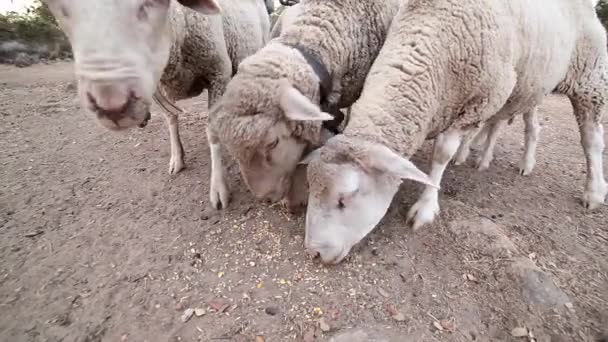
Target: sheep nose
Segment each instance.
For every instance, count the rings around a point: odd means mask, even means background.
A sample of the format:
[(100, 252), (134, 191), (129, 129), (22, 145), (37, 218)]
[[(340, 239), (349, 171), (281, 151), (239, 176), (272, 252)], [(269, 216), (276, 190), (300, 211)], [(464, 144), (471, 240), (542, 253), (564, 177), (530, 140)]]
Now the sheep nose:
[(90, 87), (86, 93), (89, 104), (96, 112), (103, 112), (107, 115), (118, 114), (124, 113), (126, 111), (130, 101), (135, 97), (134, 91), (125, 85), (105, 84), (97, 84)]

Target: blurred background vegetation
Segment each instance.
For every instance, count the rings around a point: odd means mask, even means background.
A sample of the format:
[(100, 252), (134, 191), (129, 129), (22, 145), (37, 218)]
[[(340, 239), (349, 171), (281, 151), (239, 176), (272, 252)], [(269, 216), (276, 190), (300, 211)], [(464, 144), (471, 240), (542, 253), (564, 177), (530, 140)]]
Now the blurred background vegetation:
[(56, 21), (46, 4), (40, 0), (36, 0), (27, 8), (25, 12), (20, 13), (14, 12), (0, 13), (0, 62), (5, 62), (10, 63), (14, 62), (19, 58), (22, 60), (28, 56), (30, 64), (36, 62), (41, 58), (48, 59), (67, 58), (71, 58), (71, 49), (67, 38), (58, 26)]
[[(23, 13), (9, 12), (4, 14), (0, 13), (0, 62), (6, 61), (12, 59), (13, 61), (18, 53), (37, 54), (37, 58), (45, 58), (50, 59), (71, 57), (71, 53), (69, 43), (66, 37), (59, 28), (55, 19), (48, 8), (45, 3), (40, 0), (35, 0), (29, 8)], [(597, 13), (604, 26), (608, 28), (608, 0), (601, 0), (596, 8)], [(283, 9), (283, 6), (279, 4), (278, 3), (272, 16), (273, 22)], [(288, 3), (293, 0), (279, 0), (280, 4), (284, 1)], [(1, 1), (13, 1), (11, 0), (0, 0)]]

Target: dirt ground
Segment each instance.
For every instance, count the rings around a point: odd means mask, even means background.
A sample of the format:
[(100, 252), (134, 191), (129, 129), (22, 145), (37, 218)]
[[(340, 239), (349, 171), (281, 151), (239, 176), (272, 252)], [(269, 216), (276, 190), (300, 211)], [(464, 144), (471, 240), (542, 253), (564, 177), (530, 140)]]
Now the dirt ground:
[[(72, 82), (72, 65), (63, 63), (19, 69), (0, 65), (0, 341), (292, 341), (527, 341), (595, 341), (608, 327), (608, 208), (586, 213), (580, 202), (585, 174), (584, 159), (569, 101), (561, 97), (548, 97), (540, 110), (542, 127), (536, 168), (530, 177), (519, 177), (516, 166), (522, 152), (523, 131), (521, 118), (502, 132), (490, 170), (481, 173), (470, 166), (448, 167), (440, 196), (441, 216), (433, 225), (413, 233), (405, 227), (405, 215), (422, 188), (412, 182), (404, 183), (383, 223), (338, 266), (322, 266), (303, 252), (303, 217), (290, 216), (280, 207), (256, 202), (240, 180), (236, 165), (229, 159), (229, 180), (234, 196), (230, 207), (222, 212), (208, 209), (209, 157), (201, 114), (206, 114), (204, 97), (179, 104), (190, 112), (179, 119), (188, 169), (173, 177), (168, 174), (169, 151), (168, 132), (156, 107), (149, 126), (119, 134), (105, 130), (79, 109)], [(427, 142), (414, 161), (427, 169), (430, 146)], [(188, 321), (181, 320), (187, 309), (198, 309)], [(355, 329), (369, 337), (358, 340), (351, 336)]]

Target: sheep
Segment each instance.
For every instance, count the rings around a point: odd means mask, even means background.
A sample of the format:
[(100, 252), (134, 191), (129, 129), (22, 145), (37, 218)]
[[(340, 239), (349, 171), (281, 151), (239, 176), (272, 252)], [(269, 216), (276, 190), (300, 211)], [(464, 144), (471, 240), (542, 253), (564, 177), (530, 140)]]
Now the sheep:
[[(292, 177), (305, 150), (318, 146), (331, 135), (337, 133), (346, 121), (340, 109), (349, 107), (358, 97), (368, 70), (381, 47), (393, 17), (398, 9), (400, 0), (371, 0), (367, 1), (351, 0), (308, 0), (297, 4), (298, 14), (291, 24), (259, 51), (244, 60), (239, 67), (239, 71), (229, 83), (223, 97), (211, 111), (210, 129), (221, 139), (221, 143), (237, 161), (242, 176), (249, 190), (258, 198), (275, 202), (285, 198), (293, 181)], [(302, 121), (292, 115), (306, 109), (311, 102), (323, 106), (330, 114)]]
[[(266, 44), (269, 38), (270, 24), (264, 0), (223, 0), (220, 7), (218, 0), (159, 0), (155, 1), (135, 0), (113, 1), (91, 0), (83, 1), (61, 0), (46, 0), (50, 9), (69, 38), (75, 57), (75, 72), (77, 77), (80, 101), (88, 113), (95, 115), (99, 123), (112, 131), (125, 130), (135, 126), (144, 127), (150, 118), (150, 106), (153, 99), (161, 106), (170, 132), (171, 155), (168, 172), (173, 175), (184, 168), (184, 153), (179, 133), (177, 116), (181, 110), (172, 102), (200, 95), (207, 88), (209, 107), (213, 105), (222, 94), (229, 80), (236, 72), (240, 62)], [(208, 130), (207, 137), (211, 152), (211, 169), (210, 202), (216, 205), (226, 192), (222, 170), (220, 150), (215, 136)]]
[[(465, 163), (470, 151), (470, 145), (481, 145), (483, 142), (483, 151), (476, 161), (478, 170), (487, 170), (493, 158), (493, 150), (498, 137), (498, 133), (503, 125), (504, 120), (497, 120), (499, 121), (486, 123), (481, 130), (477, 130), (470, 134), (466, 135), (463, 139), (454, 157), (454, 165), (461, 165)], [(524, 132), (525, 136), (524, 140), (525, 142), (524, 153), (519, 164), (519, 171), (520, 175), (525, 176), (530, 175), (536, 163), (535, 154), (541, 128), (538, 121), (538, 107), (532, 109), (524, 112), (523, 117), (525, 128)], [(511, 125), (515, 117), (515, 115), (507, 120), (509, 125)]]
[[(320, 256), (323, 263), (337, 263), (380, 222), (403, 180), (409, 179), (424, 184), (424, 191), (408, 213), (407, 220), (414, 230), (431, 223), (439, 213), (438, 193), (443, 172), (459, 146), (463, 135), (473, 132), (484, 123), (507, 119), (539, 105), (545, 95), (554, 90), (569, 97), (573, 105), (587, 162), (587, 177), (583, 200), (585, 207), (592, 209), (601, 206), (608, 191), (602, 170), (603, 132), (601, 117), (606, 105), (608, 86), (608, 53), (606, 49), (606, 31), (597, 18), (590, 0), (549, 0), (531, 2), (526, 0), (495, 1), (473, 0), (412, 0), (403, 5), (393, 21), (384, 45), (368, 74), (360, 98), (353, 104), (351, 121), (342, 134), (330, 138), (323, 146), (310, 152), (300, 163), (307, 165), (309, 193), (305, 227), (305, 248), (314, 256)], [(435, 139), (430, 173), (426, 174), (408, 160), (427, 139)], [(310, 103), (289, 115), (306, 120), (327, 116), (317, 107)]]

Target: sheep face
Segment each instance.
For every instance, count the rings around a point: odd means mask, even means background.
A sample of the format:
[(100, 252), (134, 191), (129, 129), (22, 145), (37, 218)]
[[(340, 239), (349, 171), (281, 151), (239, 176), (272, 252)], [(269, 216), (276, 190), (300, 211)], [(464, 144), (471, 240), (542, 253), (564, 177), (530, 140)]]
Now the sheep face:
[[(219, 105), (212, 109), (210, 115), (210, 125), (222, 143), (238, 161), (240, 172), (249, 190), (258, 198), (276, 202), (284, 198), (290, 188), (293, 174), (307, 147), (319, 144), (321, 133), (321, 121), (334, 119), (331, 115), (324, 113), (286, 79), (264, 82), (255, 77), (244, 76), (247, 66), (246, 64), (230, 83)], [(247, 95), (243, 97), (243, 89), (246, 89)]]
[(338, 263), (345, 258), (353, 246), (364, 238), (381, 220), (387, 211), (402, 179), (412, 179), (425, 184), (431, 184), (430, 178), (406, 159), (401, 157), (385, 146), (342, 136), (336, 136), (328, 141), (324, 146), (305, 157), (301, 162), (308, 164), (307, 175), (310, 186), (306, 218), (305, 237), (305, 248), (314, 256), (320, 256), (323, 263)]
[(261, 145), (247, 154), (240, 158), (237, 158), (240, 170), (246, 184), (250, 190), (257, 198), (264, 199), (274, 202), (278, 201), (284, 197), (289, 189), (291, 178), (304, 151), (307, 144), (293, 136), (293, 132), (288, 123), (282, 122), (278, 122), (268, 129)]
[[(45, 0), (60, 26), (69, 38), (75, 61), (75, 73), (78, 83), (78, 93), (81, 105), (89, 113), (95, 116), (104, 127), (114, 130), (126, 129), (136, 126), (144, 127), (150, 117), (149, 110), (154, 92), (167, 63), (171, 47), (171, 36), (168, 15), (172, 0), (122, 0), (118, 1), (94, 0)], [(219, 7), (216, 0), (177, 0), (183, 5), (208, 14), (219, 13)]]

